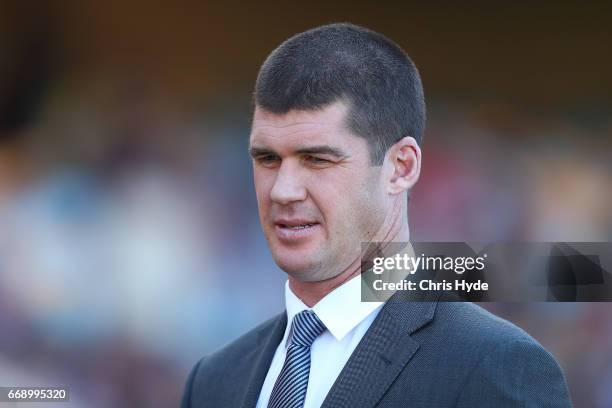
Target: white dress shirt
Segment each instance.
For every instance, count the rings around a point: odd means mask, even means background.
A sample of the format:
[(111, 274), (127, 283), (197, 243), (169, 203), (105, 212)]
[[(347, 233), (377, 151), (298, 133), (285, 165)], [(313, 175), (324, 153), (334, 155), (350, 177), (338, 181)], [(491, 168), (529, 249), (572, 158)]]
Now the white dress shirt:
[[(318, 302), (312, 309), (317, 315), (327, 328), (314, 342), (311, 347), (311, 362), (308, 386), (305, 398), (304, 408), (317, 408), (321, 406), (332, 386), (354, 350), (378, 314), (384, 302), (361, 302), (361, 280), (359, 275), (334, 290)], [(276, 350), (261, 390), (256, 407), (261, 408), (266, 408), (274, 385), (285, 361), (288, 337), (293, 317), (301, 311), (310, 309), (292, 292), (287, 281), (285, 288), (285, 296), (287, 316), (287, 326), (282, 340)]]

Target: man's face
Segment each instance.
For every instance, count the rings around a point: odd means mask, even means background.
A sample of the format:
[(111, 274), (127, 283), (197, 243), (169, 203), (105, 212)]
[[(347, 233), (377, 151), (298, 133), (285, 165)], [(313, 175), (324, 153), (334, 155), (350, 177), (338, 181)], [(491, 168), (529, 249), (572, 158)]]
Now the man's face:
[(361, 242), (370, 240), (380, 227), (385, 217), (387, 202), (380, 182), (381, 168), (371, 165), (367, 140), (351, 133), (344, 124), (348, 106), (341, 102), (336, 102), (323, 109), (308, 111), (291, 111), (285, 114), (274, 114), (256, 107), (250, 139), (250, 151), (253, 158), (254, 180), (262, 227), (276, 263), (291, 276), (302, 281), (321, 281), (338, 275), (359, 258)]

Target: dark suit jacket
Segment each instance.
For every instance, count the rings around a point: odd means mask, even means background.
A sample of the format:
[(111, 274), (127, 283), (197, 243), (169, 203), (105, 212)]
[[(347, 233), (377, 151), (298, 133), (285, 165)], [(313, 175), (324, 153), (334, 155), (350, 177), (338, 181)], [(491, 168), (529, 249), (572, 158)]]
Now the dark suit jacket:
[[(425, 302), (406, 301), (398, 291), (385, 305), (353, 353), (326, 397), (322, 407), (428, 407), (572, 407), (562, 371), (553, 356), (523, 330), (471, 303), (429, 301)], [(263, 383), (275, 351), (283, 336), (286, 324), (286, 313), (269, 320), (222, 349), (200, 360), (189, 375), (181, 407), (229, 407), (255, 407)]]

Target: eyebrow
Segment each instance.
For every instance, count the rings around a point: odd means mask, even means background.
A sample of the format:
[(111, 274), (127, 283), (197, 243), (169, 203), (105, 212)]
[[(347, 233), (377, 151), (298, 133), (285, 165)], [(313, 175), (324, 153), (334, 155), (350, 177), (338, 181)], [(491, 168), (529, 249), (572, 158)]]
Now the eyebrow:
[[(322, 154), (329, 155), (333, 156), (337, 158), (344, 158), (348, 156), (348, 155), (340, 149), (326, 145), (321, 145), (315, 146), (301, 148), (295, 151), (298, 154)], [(267, 148), (255, 147), (250, 147), (249, 152), (252, 157), (259, 157), (265, 155), (277, 155), (277, 153), (272, 150)]]
[(318, 146), (314, 146), (305, 148), (298, 149), (296, 152), (299, 154), (321, 154), (330, 155), (339, 158), (343, 158), (349, 156), (341, 150), (337, 148), (326, 145), (322, 145)]
[(258, 147), (250, 147), (249, 150), (249, 154), (254, 158), (267, 155), (276, 155), (276, 153), (270, 149)]

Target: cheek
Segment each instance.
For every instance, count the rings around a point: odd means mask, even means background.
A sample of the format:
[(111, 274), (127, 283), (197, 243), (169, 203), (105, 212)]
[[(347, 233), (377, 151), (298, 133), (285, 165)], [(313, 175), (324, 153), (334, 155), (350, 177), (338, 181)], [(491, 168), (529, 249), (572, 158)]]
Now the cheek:
[(351, 187), (343, 192), (343, 200), (345, 228), (350, 231), (357, 240), (361, 241), (362, 239), (371, 237), (376, 231), (384, 218), (384, 209), (382, 203), (380, 192), (380, 187), (378, 178), (369, 174), (362, 175), (359, 179), (355, 178), (352, 180), (361, 180), (361, 183), (352, 183)]
[(260, 169), (254, 169), (254, 184), (256, 195), (257, 200), (260, 211), (266, 208), (268, 204), (270, 195), (270, 191), (272, 187), (274, 180), (273, 175), (269, 172), (263, 171)]
[(270, 193), (274, 179), (264, 172), (260, 171), (254, 171), (254, 184), (257, 202), (259, 219), (261, 226), (265, 232), (269, 227), (270, 210), (271, 204)]
[(343, 236), (345, 240), (347, 235), (361, 235), (364, 225), (368, 225), (373, 221), (371, 218), (376, 207), (373, 180), (365, 175), (352, 173), (353, 174), (338, 174), (328, 178), (322, 177), (312, 178), (310, 186), (310, 194), (326, 221), (331, 236)]

